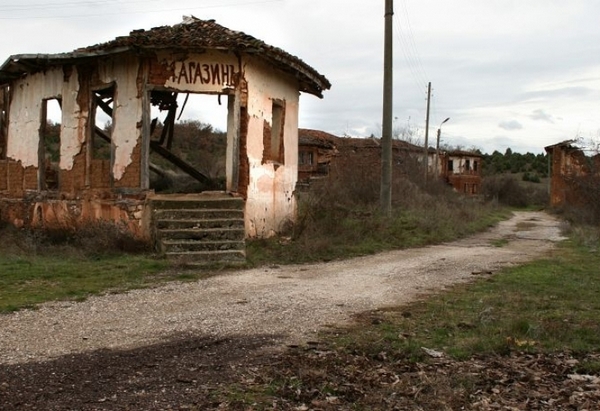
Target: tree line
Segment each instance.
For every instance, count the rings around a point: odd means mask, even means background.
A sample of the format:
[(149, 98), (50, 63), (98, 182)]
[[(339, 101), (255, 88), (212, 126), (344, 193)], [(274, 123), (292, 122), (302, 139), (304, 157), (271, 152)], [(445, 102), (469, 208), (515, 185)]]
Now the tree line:
[(482, 154), (483, 160), (483, 176), (490, 176), (510, 173), (514, 174), (523, 173), (523, 179), (527, 181), (538, 182), (540, 178), (544, 178), (548, 176), (548, 158), (547, 154), (535, 154), (528, 152), (524, 154), (514, 152), (508, 147), (504, 154), (496, 150), (491, 154)]

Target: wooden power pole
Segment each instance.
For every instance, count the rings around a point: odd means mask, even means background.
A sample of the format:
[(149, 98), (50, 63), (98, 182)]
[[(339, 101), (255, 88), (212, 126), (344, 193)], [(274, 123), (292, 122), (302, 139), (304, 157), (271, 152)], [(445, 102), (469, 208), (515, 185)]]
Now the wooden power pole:
[(393, 0), (385, 0), (385, 23), (384, 46), (384, 70), (383, 93), (383, 112), (382, 129), (381, 180), (380, 203), (382, 214), (388, 217), (391, 217), (392, 177), (392, 126), (393, 120), (392, 116), (393, 108), (393, 7)]
[(424, 167), (424, 181), (426, 185), (428, 176), (428, 143), (429, 145), (428, 138), (429, 130), (430, 110), (431, 88), (431, 82), (428, 83), (427, 95), (426, 118), (425, 132), (424, 155), (423, 161)]

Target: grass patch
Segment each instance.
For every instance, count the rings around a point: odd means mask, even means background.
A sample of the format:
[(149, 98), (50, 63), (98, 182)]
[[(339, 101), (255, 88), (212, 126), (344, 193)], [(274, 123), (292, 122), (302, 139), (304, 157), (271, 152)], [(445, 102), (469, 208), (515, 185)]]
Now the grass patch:
[(492, 246), (500, 248), (505, 246), (509, 244), (509, 240), (506, 238), (498, 238), (500, 239), (495, 239), (490, 241), (490, 243)]
[(326, 207), (318, 208), (312, 207), (301, 212), (299, 223), (292, 227), (287, 237), (279, 237), (251, 240), (247, 242), (247, 254), (249, 263), (254, 266), (274, 263), (284, 264), (334, 260), (372, 254), (377, 252), (436, 244), (464, 237), (491, 227), (510, 216), (509, 209), (477, 203), (466, 203), (453, 199), (449, 201), (440, 201), (426, 207), (421, 203), (395, 209), (391, 218), (381, 216), (374, 207), (364, 207), (357, 209), (341, 209), (328, 202)]
[[(600, 344), (600, 293), (600, 254), (571, 241), (564, 244), (553, 257), (506, 270), (492, 277), (472, 284), (457, 286), (450, 292), (433, 296), (424, 301), (399, 309), (393, 309), (378, 313), (377, 325), (356, 329), (336, 343), (345, 349), (365, 351), (372, 355), (383, 352), (402, 358), (416, 361), (423, 360), (426, 356), (421, 346), (445, 353), (456, 359), (465, 359), (475, 355), (505, 355), (512, 352), (545, 353), (568, 351), (579, 355), (597, 351)], [(581, 364), (582, 369), (594, 371), (600, 368), (597, 362)]]
[(156, 258), (150, 251), (149, 244), (132, 237), (130, 233), (121, 226), (102, 221), (89, 223), (75, 231), (67, 229), (38, 230), (18, 229), (10, 225), (0, 226), (0, 236), (3, 240), (0, 244), (0, 313), (10, 312), (25, 308), (34, 308), (43, 302), (59, 300), (81, 301), (92, 295), (110, 292), (121, 292), (133, 289), (149, 287), (172, 281), (190, 281), (212, 275), (212, 271), (189, 270), (179, 267), (172, 267), (167, 260)]
[(39, 303), (55, 300), (82, 300), (89, 296), (109, 291), (123, 291), (135, 288), (141, 288), (166, 280), (163, 276), (155, 276), (167, 269), (167, 262), (146, 256), (121, 255), (94, 259), (87, 259), (74, 257), (58, 258), (51, 256), (13, 257), (0, 256), (0, 312), (7, 312), (29, 307), (34, 307)]

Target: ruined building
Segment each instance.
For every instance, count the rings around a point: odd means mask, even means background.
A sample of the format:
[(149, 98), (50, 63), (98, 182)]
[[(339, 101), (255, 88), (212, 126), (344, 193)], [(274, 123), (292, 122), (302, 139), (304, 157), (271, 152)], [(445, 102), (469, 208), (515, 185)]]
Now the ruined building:
[[(242, 210), (241, 236), (267, 236), (277, 231), (283, 221), (294, 217), (296, 203), (293, 193), (297, 180), (299, 91), (319, 97), (331, 86), (326, 78), (300, 59), (241, 32), (230, 30), (215, 23), (191, 17), (176, 25), (136, 31), (105, 43), (60, 54), (27, 54), (11, 56), (0, 68), (0, 219), (21, 226), (77, 225), (89, 219), (104, 219), (122, 223), (139, 236), (151, 238), (155, 235), (156, 215), (160, 208), (174, 209), (219, 208), (215, 201), (235, 198), (237, 210)], [(173, 127), (178, 111), (177, 95), (189, 93), (209, 94), (228, 108), (227, 125), (226, 191), (212, 195), (157, 196), (150, 187), (151, 165), (150, 152), (157, 153), (200, 182), (207, 177), (172, 153)], [(60, 110), (60, 135), (50, 138), (47, 131), (48, 107), (53, 102)], [(183, 227), (185, 221), (200, 217), (188, 213), (179, 217), (163, 210), (163, 216), (180, 221), (179, 229), (190, 231), (199, 224)], [(98, 114), (110, 119), (110, 130), (103, 129)], [(166, 233), (177, 230), (177, 224), (164, 223)], [(161, 134), (156, 132), (157, 120), (164, 124)], [(204, 200), (214, 203), (201, 205)]]
[(599, 197), (600, 155), (596, 154), (592, 157), (587, 156), (582, 148), (578, 147), (576, 140), (567, 140), (544, 148), (549, 157), (550, 169), (550, 204), (554, 207), (561, 207), (567, 205), (576, 207), (592, 203), (596, 209)]
[[(373, 181), (379, 181), (381, 162), (381, 141), (376, 138), (362, 138), (340, 137), (318, 130), (300, 129), (299, 134), (299, 181), (304, 182), (329, 175), (331, 170), (338, 168), (345, 172), (368, 173)], [(438, 152), (431, 148), (427, 151), (428, 178), (433, 179), (437, 178), (452, 186), (454, 190), (469, 196), (479, 194), (482, 180), (481, 174), (482, 156), (478, 153), (455, 150)], [(424, 148), (401, 140), (393, 140), (392, 145), (393, 166), (395, 175), (416, 175), (421, 173), (424, 154)]]

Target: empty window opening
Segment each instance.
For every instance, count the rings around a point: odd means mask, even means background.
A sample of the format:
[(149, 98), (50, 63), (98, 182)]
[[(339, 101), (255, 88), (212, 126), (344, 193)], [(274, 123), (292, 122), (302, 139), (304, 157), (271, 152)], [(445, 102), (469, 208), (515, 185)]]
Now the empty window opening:
[(466, 171), (470, 171), (471, 167), (470, 161), (471, 160), (467, 159), (465, 161), (465, 169)]
[(453, 161), (454, 160), (448, 160), (448, 165), (447, 167), (448, 171), (452, 171), (454, 170)]
[(39, 151), (38, 186), (40, 190), (58, 190), (59, 186), (59, 170), (61, 139), (61, 125), (60, 120), (62, 116), (61, 100), (58, 98), (43, 100), (42, 106), (40, 130)]
[(277, 99), (272, 99), (272, 109), (271, 122), (270, 124), (265, 121), (263, 133), (263, 143), (264, 147), (263, 156), (263, 163), (268, 161), (280, 164), (284, 164), (284, 140), (283, 140), (285, 116), (285, 102)]
[(313, 153), (312, 151), (300, 151), (299, 154), (299, 165), (313, 165), (314, 160)]
[(150, 171), (150, 187), (156, 191), (177, 193), (190, 192), (200, 192), (208, 190), (225, 190), (225, 169), (227, 141), (228, 96), (223, 95), (192, 93), (178, 93), (174, 91), (153, 90), (150, 96), (151, 106)]
[(111, 139), (113, 123), (115, 92), (115, 85), (93, 91), (93, 108), (94, 112), (92, 130), (92, 158), (95, 160), (105, 160), (110, 161), (111, 157)]
[(476, 173), (478, 170), (478, 161), (474, 160), (473, 163), (473, 169)]

